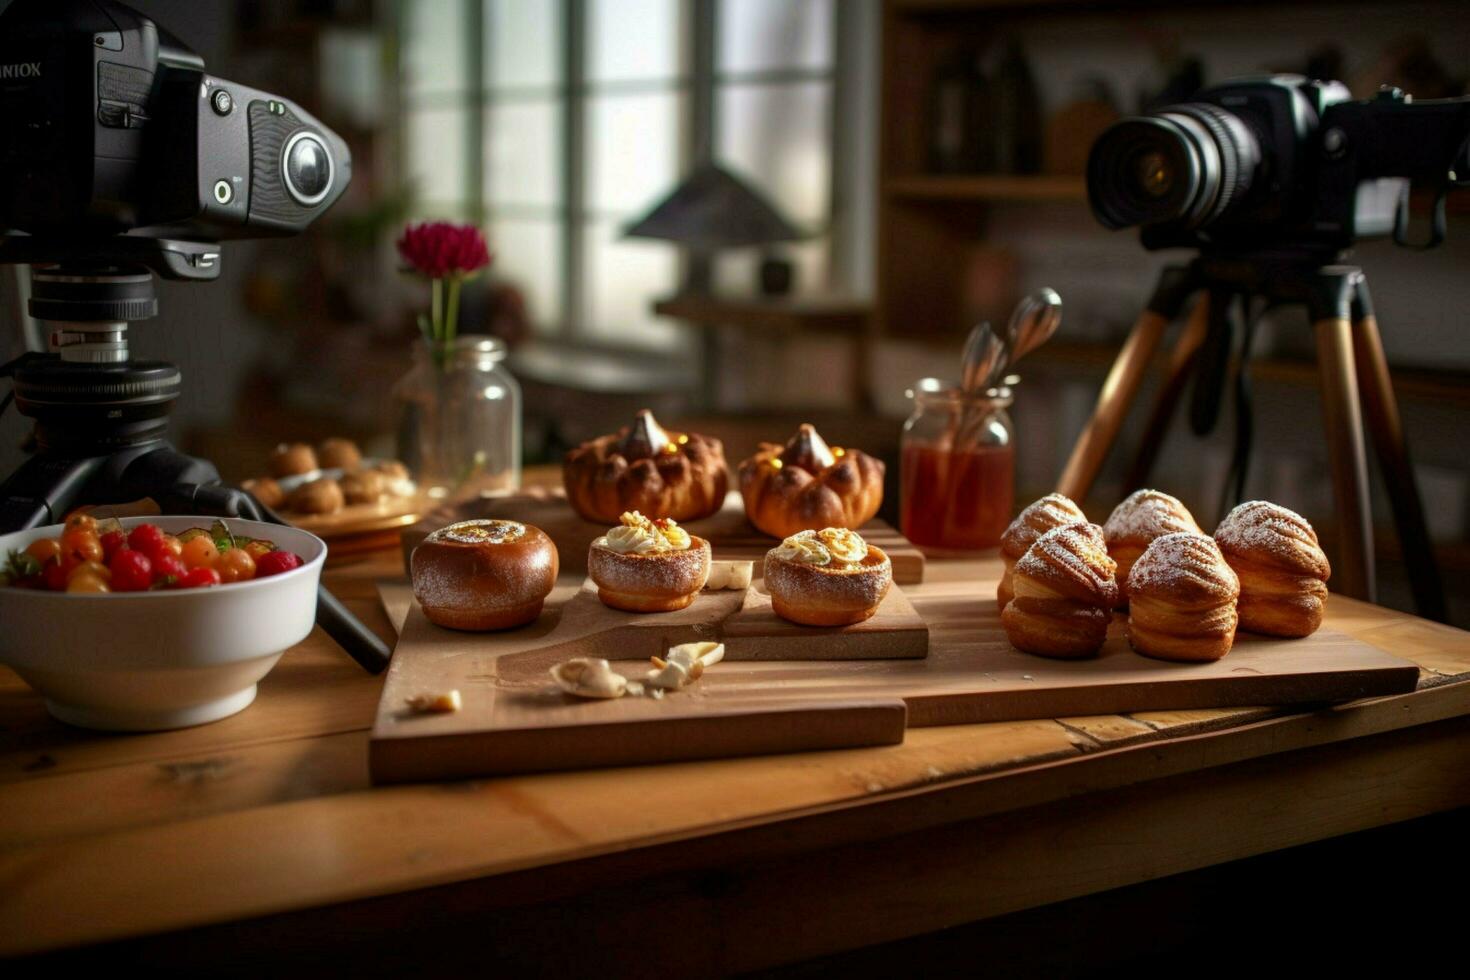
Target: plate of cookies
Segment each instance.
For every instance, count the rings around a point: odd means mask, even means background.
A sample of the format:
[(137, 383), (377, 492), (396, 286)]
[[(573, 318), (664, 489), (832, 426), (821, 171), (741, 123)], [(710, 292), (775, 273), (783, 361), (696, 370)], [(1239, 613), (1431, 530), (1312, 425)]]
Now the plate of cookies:
[(354, 441), (334, 436), (315, 446), (302, 442), (281, 444), (272, 452), (267, 463), (268, 474), (242, 482), (241, 486), (292, 524), (324, 538), (341, 537), (391, 530), (412, 524), (424, 511), (428, 503), (402, 461), (365, 457)]

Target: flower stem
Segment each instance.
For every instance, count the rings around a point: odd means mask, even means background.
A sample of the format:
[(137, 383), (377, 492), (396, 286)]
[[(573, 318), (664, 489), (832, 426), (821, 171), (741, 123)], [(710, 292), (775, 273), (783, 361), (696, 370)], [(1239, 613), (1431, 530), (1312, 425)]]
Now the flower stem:
[(447, 347), (456, 339), (462, 278), (459, 274), (451, 274), (448, 280), (448, 296), (445, 326), (444, 342)]
[(437, 342), (442, 342), (444, 335), (443, 306), (443, 280), (435, 277), (431, 282), (431, 313), (430, 320), (433, 332), (433, 339)]

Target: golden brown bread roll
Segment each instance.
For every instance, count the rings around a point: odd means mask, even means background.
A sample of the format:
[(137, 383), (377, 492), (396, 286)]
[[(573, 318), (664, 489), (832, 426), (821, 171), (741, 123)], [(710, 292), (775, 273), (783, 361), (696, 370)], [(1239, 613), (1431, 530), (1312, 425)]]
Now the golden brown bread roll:
[(860, 450), (829, 447), (812, 425), (804, 423), (784, 446), (766, 442), (739, 466), (739, 485), (749, 521), (763, 533), (783, 539), (804, 530), (815, 530), (830, 527), (858, 530), (876, 515), (883, 498), (884, 463)]
[(563, 479), (568, 501), (583, 519), (606, 524), (618, 521), (624, 512), (636, 511), (652, 517), (688, 521), (704, 518), (720, 510), (728, 489), (729, 476), (721, 441), (698, 433), (671, 433), (662, 428), (647, 409), (638, 412), (632, 425), (584, 443), (567, 453), (564, 461)]
[(317, 448), (317, 460), (322, 468), (338, 468), (344, 470), (354, 470), (360, 466), (362, 457), (359, 447), (351, 440), (340, 437), (333, 437), (323, 441)]
[(1167, 534), (1182, 532), (1202, 533), (1191, 513), (1179, 500), (1158, 490), (1142, 489), (1133, 493), (1115, 508), (1103, 526), (1104, 534), (1109, 552), (1118, 565), (1119, 605), (1126, 605), (1129, 600), (1128, 577), (1132, 566), (1153, 540)]
[(1237, 605), (1241, 629), (1283, 637), (1304, 637), (1318, 630), (1323, 617), (1331, 568), (1311, 525), (1297, 513), (1267, 501), (1252, 501), (1241, 504), (1230, 512), (1217, 528), (1214, 537), (1225, 559), (1240, 579), (1240, 595)]
[(636, 512), (622, 514), (619, 525), (591, 543), (588, 556), (588, 573), (599, 589), (599, 599), (610, 608), (640, 613), (673, 611), (687, 607), (706, 583), (710, 572), (711, 549), (707, 540), (690, 534), (671, 519), (651, 520)]
[(286, 502), (286, 509), (294, 512), (306, 514), (329, 514), (341, 510), (345, 503), (345, 497), (337, 481), (330, 478), (322, 477), (302, 485), (290, 494)]
[(1015, 565), (1013, 580), (1014, 596), (1001, 612), (1002, 624), (1011, 643), (1023, 651), (1044, 656), (1072, 659), (1095, 655), (1104, 643), (1117, 599), (1116, 565), (1107, 552), (1101, 527), (1084, 521), (1061, 525), (1041, 535)]
[(409, 556), (414, 594), (428, 619), (437, 625), (459, 630), (480, 631), (510, 629), (530, 622), (539, 617), (545, 599), (554, 586), (559, 569), (559, 554), (550, 537), (537, 527), (506, 520), (472, 520), (449, 525), (430, 534)]
[(860, 622), (874, 616), (892, 584), (891, 561), (883, 550), (869, 544), (854, 531), (844, 528), (799, 531), (768, 552), (764, 562), (763, 578), (775, 612), (789, 621), (812, 626), (841, 626)]
[(1004, 564), (1004, 573), (997, 590), (997, 601), (1002, 608), (1011, 601), (1013, 570), (1016, 563), (1040, 536), (1054, 528), (1065, 524), (1086, 521), (1086, 517), (1078, 505), (1062, 494), (1052, 493), (1043, 497), (1026, 507), (1007, 528), (1001, 539), (1001, 553)]
[(339, 482), (346, 503), (353, 504), (377, 503), (386, 493), (388, 481), (384, 474), (376, 470), (358, 470), (344, 474)]
[(1193, 532), (1176, 532), (1155, 539), (1134, 564), (1130, 574), (1128, 636), (1135, 650), (1151, 657), (1182, 661), (1211, 661), (1220, 659), (1231, 649), (1238, 620), (1236, 602), (1240, 592), (1240, 582), (1211, 537)]
[(263, 505), (274, 510), (281, 507), (285, 503), (286, 495), (280, 485), (275, 479), (268, 477), (245, 480), (241, 485), (242, 489), (250, 493)]
[(277, 446), (271, 455), (268, 464), (271, 475), (277, 478), (308, 473), (320, 468), (313, 448), (305, 443), (283, 444)]

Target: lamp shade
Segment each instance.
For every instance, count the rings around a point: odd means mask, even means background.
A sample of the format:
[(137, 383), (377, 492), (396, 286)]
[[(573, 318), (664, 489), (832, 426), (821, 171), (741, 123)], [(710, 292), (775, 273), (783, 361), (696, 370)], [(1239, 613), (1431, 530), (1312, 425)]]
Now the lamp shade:
[(763, 195), (735, 175), (713, 163), (706, 163), (698, 167), (649, 212), (623, 229), (624, 236), (665, 240), (708, 251), (801, 239), (803, 234), (787, 221)]

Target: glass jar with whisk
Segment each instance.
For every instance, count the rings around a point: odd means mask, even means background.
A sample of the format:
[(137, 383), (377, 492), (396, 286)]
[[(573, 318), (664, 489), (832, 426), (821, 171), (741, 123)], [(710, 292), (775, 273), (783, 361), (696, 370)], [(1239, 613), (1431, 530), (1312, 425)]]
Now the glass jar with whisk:
[(969, 392), (935, 378), (924, 378), (907, 391), (915, 406), (904, 426), (901, 447), (901, 530), (911, 542), (930, 554), (967, 553), (996, 547), (1011, 519), (1014, 497), (1014, 429), (1008, 409), (1014, 400), (1009, 386)]

